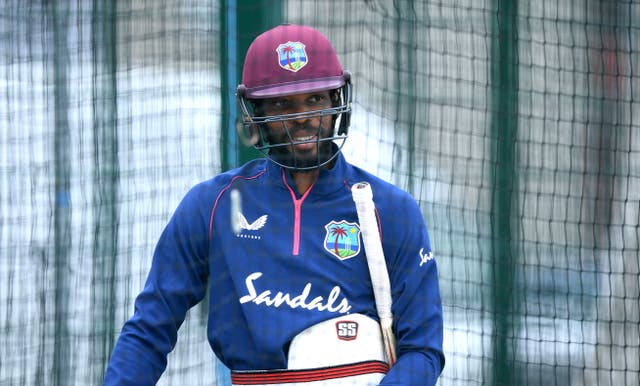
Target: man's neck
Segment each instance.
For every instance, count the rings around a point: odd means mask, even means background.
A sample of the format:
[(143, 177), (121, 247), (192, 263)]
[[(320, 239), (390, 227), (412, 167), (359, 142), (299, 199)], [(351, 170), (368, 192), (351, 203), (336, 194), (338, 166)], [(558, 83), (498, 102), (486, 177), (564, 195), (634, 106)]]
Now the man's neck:
[(296, 186), (297, 190), (300, 195), (304, 195), (309, 188), (316, 182), (319, 176), (320, 171), (319, 169), (315, 169), (307, 172), (291, 172), (292, 177), (293, 181)]

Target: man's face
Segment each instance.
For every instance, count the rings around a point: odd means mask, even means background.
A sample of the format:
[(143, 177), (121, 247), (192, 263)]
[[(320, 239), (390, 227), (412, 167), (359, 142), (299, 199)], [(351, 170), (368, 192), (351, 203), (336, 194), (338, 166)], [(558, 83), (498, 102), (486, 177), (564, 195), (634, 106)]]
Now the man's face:
[[(267, 123), (267, 139), (271, 145), (278, 145), (282, 144), (286, 146), (276, 146), (271, 149), (271, 155), (283, 164), (297, 168), (309, 168), (321, 164), (331, 157), (331, 141), (318, 141), (333, 136), (333, 115), (328, 114), (323, 116), (310, 114), (281, 121)], [(333, 107), (330, 91), (317, 92), (267, 99), (263, 101), (262, 108), (265, 116), (308, 113)]]

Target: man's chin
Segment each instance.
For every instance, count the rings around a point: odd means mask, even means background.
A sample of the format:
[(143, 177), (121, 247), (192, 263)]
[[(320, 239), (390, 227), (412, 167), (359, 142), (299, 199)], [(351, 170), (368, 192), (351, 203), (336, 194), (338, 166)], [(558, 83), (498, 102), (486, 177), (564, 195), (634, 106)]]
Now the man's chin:
[(326, 156), (318, 157), (314, 155), (312, 156), (297, 156), (293, 157), (289, 154), (284, 155), (275, 155), (275, 160), (279, 163), (285, 166), (298, 171), (303, 172), (310, 172), (318, 168), (324, 164), (328, 161), (329, 157)]

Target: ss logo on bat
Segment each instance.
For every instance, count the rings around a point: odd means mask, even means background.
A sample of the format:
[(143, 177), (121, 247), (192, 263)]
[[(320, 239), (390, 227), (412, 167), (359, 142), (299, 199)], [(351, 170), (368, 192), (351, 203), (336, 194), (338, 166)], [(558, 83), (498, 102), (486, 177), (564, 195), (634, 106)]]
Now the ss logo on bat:
[(356, 339), (358, 331), (358, 323), (353, 321), (337, 321), (336, 324), (336, 329), (338, 338), (342, 340), (352, 340)]

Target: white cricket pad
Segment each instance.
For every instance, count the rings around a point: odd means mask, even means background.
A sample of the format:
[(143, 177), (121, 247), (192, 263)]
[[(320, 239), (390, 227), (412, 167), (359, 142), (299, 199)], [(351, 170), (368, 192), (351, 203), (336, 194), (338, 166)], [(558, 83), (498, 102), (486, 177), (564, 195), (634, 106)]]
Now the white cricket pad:
[(231, 378), (233, 386), (259, 386), (263, 385), (294, 386), (374, 386), (379, 384), (389, 368), (386, 362), (380, 325), (374, 320), (362, 314), (352, 314), (331, 319), (312, 326), (294, 337), (290, 346), (287, 369), (254, 371), (231, 371)]

